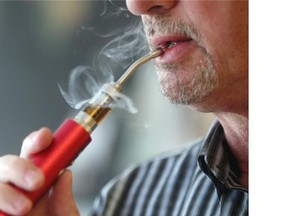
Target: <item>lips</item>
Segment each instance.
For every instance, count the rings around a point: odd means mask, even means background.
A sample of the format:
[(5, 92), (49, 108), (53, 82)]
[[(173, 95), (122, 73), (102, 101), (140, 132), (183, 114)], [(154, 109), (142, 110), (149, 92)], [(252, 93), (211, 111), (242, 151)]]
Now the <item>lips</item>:
[(153, 48), (160, 47), (165, 49), (168, 48), (172, 47), (180, 43), (190, 41), (193, 39), (185, 36), (178, 35), (180, 36), (175, 35), (173, 36), (156, 36), (148, 38), (149, 43)]
[(195, 46), (195, 43), (193, 39), (186, 36), (180, 35), (174, 35), (172, 36), (155, 36), (152, 38), (148, 38), (149, 43), (152, 48), (156, 48), (159, 47), (163, 49), (164, 53), (156, 59), (157, 62), (162, 63), (174, 63), (181, 60), (183, 58), (190, 52), (194, 50)]
[(185, 39), (185, 40), (169, 41), (163, 42), (165, 43), (161, 43), (157, 46), (163, 49), (165, 51), (170, 49), (174, 47), (183, 43), (189, 42), (193, 39)]

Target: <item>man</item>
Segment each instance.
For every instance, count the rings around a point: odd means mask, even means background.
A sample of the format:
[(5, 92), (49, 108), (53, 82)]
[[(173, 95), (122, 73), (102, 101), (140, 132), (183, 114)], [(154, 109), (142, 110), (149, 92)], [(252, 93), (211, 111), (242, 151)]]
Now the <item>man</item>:
[[(94, 203), (94, 215), (194, 215), (248, 215), (248, 1), (198, 1), (176, 0), (127, 0), (128, 9), (133, 13), (142, 17), (149, 45), (153, 48), (160, 46), (165, 48), (164, 54), (156, 59), (156, 66), (159, 77), (162, 93), (174, 103), (185, 105), (202, 112), (214, 112), (218, 120), (212, 126), (205, 139), (185, 147), (174, 153), (148, 161), (133, 169), (126, 172), (108, 184), (102, 191)], [(52, 134), (50, 130), (44, 128), (29, 135), (24, 141), (20, 157), (8, 155), (0, 158), (0, 209), (12, 214), (25, 214), (31, 210), (31, 202), (10, 187), (6, 182), (11, 182), (26, 190), (34, 190), (43, 183), (44, 178), (40, 171), (25, 158), (48, 147), (51, 141)], [(33, 208), (31, 215), (79, 215), (71, 191), (71, 172), (65, 171), (54, 186), (50, 197), (46, 196), (38, 205)]]

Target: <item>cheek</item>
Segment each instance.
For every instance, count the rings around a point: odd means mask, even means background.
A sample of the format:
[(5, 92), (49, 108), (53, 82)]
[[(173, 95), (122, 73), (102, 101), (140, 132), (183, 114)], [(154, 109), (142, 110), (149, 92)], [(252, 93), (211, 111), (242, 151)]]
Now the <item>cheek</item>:
[[(205, 49), (212, 57), (217, 67), (219, 67), (219, 71), (226, 69), (232, 70), (232, 68), (238, 68), (243, 62), (247, 62), (248, 50), (248, 27), (247, 2), (212, 1), (202, 2), (197, 1), (199, 4), (195, 3), (194, 13), (190, 13), (189, 19), (193, 21), (201, 36), (202, 42)], [(195, 13), (197, 9), (198, 13)]]

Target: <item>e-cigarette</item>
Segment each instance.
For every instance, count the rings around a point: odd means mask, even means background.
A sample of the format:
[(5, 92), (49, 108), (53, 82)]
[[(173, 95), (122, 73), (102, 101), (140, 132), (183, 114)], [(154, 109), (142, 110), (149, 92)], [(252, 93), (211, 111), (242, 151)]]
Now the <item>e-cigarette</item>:
[[(162, 47), (157, 49), (144, 56), (132, 64), (120, 78), (117, 82), (106, 83), (99, 91), (77, 115), (72, 119), (67, 119), (56, 131), (53, 135), (53, 140), (50, 146), (43, 151), (34, 155), (30, 158), (32, 162), (36, 164), (43, 172), (45, 176), (45, 184), (39, 189), (32, 192), (25, 191), (14, 186), (18, 190), (25, 194), (33, 202), (34, 206), (53, 184), (62, 170), (71, 165), (83, 149), (88, 145), (91, 140), (90, 135), (93, 131), (111, 111), (115, 94), (121, 92), (124, 84), (127, 80), (139, 66), (161, 55), (163, 51)], [(7, 214), (0, 211), (0, 216), (7, 216)]]

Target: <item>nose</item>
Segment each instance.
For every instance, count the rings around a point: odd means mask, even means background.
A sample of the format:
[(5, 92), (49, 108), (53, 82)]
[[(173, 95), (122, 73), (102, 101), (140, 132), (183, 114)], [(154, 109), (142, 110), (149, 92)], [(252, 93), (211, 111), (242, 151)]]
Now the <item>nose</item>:
[(178, 0), (126, 0), (126, 3), (128, 8), (130, 12), (136, 15), (146, 15), (161, 14), (165, 13), (175, 6)]

